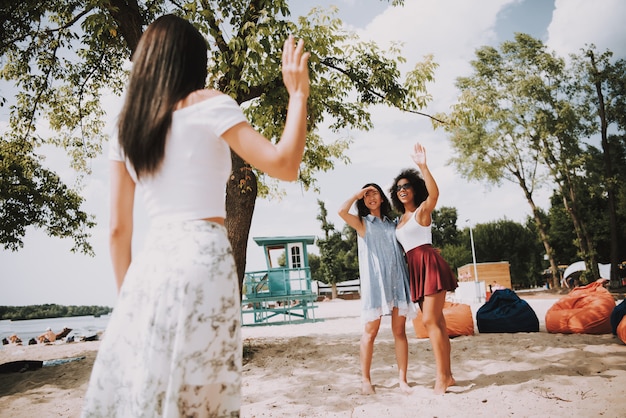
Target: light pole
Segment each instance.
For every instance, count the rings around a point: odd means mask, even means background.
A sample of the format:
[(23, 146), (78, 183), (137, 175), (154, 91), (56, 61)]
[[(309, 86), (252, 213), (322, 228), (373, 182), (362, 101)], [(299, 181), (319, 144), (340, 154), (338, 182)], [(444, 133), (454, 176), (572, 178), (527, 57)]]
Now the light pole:
[(478, 302), (482, 302), (482, 295), (480, 291), (480, 286), (478, 280), (478, 275), (476, 258), (474, 241), (471, 223), (469, 219), (465, 219), (469, 226), (471, 246), (472, 256), (473, 260), (474, 276), (475, 287), (477, 300)]

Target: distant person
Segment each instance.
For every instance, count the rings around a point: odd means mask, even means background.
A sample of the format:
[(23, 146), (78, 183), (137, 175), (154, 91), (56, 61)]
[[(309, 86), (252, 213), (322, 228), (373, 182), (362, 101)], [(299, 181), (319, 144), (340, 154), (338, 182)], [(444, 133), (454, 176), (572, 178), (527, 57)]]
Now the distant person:
[(494, 282), (490, 285), (489, 285), (491, 290), (494, 291), (499, 290), (503, 290), (506, 288), (495, 281), (492, 281)]
[(8, 340), (11, 344), (22, 345), (22, 340), (15, 334), (12, 335), (8, 337), (10, 338)]
[[(362, 379), (362, 394), (375, 394), (375, 388), (371, 381), (371, 366), (375, 341), (383, 315), (391, 315), (391, 322), (395, 343), (395, 351), (398, 370), (399, 388), (408, 394), (411, 390), (407, 380), (408, 356), (408, 342), (406, 334), (406, 319), (416, 317), (416, 309), (410, 299), (407, 267), (402, 249), (395, 238), (395, 222), (390, 219), (391, 205), (381, 188), (377, 184), (369, 183), (349, 198), (340, 208), (338, 212), (342, 219), (357, 232), (359, 269), (361, 284), (361, 319), (365, 326), (360, 343), (360, 356)], [(358, 215), (349, 212), (355, 201), (358, 209)]]
[[(291, 181), (297, 179), (306, 139), (307, 105), (309, 92), (308, 57), (302, 41), (296, 43), (292, 35), (284, 42), (282, 58), (282, 79), (289, 96), (285, 125), (281, 138), (275, 145), (252, 128), (234, 99), (217, 91), (204, 89), (207, 77), (207, 42), (200, 32), (184, 19), (166, 14), (151, 23), (143, 34), (132, 58), (132, 68), (118, 124), (118, 135), (111, 143), (110, 157), (111, 179), (110, 250), (119, 296), (99, 349), (84, 402), (83, 417), (144, 417), (239, 416), (241, 397), (242, 342), (240, 332), (240, 296), (234, 258), (224, 225), (226, 184), (231, 173), (231, 150), (253, 166), (273, 177)], [(143, 193), (150, 225), (142, 252), (131, 256), (135, 188)]]
[(45, 333), (40, 335), (37, 337), (37, 341), (41, 344), (51, 343), (56, 341), (56, 333), (54, 333), (50, 327), (48, 327), (45, 332)]
[(395, 208), (403, 214), (396, 229), (396, 236), (407, 255), (412, 301), (418, 303), (422, 312), (422, 320), (427, 332), (432, 346), (436, 364), (436, 379), (434, 389), (435, 394), (442, 394), (455, 383), (451, 370), (451, 347), (443, 311), (447, 291), (452, 291), (458, 286), (457, 279), (449, 266), (437, 250), (432, 247), (432, 211), (435, 209), (439, 194), (438, 187), (427, 165), (425, 148), (417, 142), (411, 155), (421, 173), (414, 169), (403, 170), (394, 180), (391, 190), (391, 199)]

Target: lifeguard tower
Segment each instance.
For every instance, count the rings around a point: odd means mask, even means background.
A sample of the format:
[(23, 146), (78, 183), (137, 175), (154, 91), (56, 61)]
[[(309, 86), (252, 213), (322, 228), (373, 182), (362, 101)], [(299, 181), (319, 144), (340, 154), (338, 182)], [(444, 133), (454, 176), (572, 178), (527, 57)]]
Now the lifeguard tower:
[(242, 290), (242, 325), (265, 325), (286, 323), (309, 322), (315, 321), (314, 310), (316, 306), (317, 294), (312, 291), (310, 269), (308, 260), (307, 245), (314, 244), (315, 236), (278, 236), (276, 237), (257, 237), (253, 238), (258, 245), (263, 247), (267, 266), (266, 270), (246, 272)]

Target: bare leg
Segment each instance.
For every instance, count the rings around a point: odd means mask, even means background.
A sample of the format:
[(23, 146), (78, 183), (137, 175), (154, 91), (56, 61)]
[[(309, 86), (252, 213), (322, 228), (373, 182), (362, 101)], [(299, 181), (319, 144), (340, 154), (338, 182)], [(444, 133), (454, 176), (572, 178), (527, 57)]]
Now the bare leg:
[(381, 320), (380, 317), (379, 319), (366, 323), (364, 329), (360, 342), (360, 357), (362, 376), (362, 393), (366, 395), (375, 394), (375, 389), (371, 382), (370, 371), (374, 347), (374, 342), (378, 332)]
[(412, 390), (408, 384), (407, 380), (408, 358), (408, 342), (406, 334), (406, 317), (398, 315), (398, 308), (393, 308), (392, 315), (392, 327), (395, 343), (395, 351), (399, 375), (399, 387), (401, 391), (407, 394), (412, 392)]
[(435, 358), (436, 364), (436, 380), (434, 390), (435, 394), (444, 394), (449, 386), (455, 385), (455, 381), (452, 375), (451, 368), (451, 347), (443, 314), (443, 308), (445, 301), (446, 291), (442, 291), (433, 295), (425, 296), (424, 300), (420, 305), (423, 314), (422, 319), (428, 334)]

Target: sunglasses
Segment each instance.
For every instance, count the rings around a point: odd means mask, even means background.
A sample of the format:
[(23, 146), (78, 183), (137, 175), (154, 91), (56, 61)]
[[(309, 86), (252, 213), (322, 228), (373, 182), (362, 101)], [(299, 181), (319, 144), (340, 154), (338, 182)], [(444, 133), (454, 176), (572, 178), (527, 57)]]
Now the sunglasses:
[(403, 190), (407, 190), (411, 188), (411, 184), (409, 183), (403, 183), (405, 184), (397, 185), (396, 187), (396, 191), (398, 192)]

